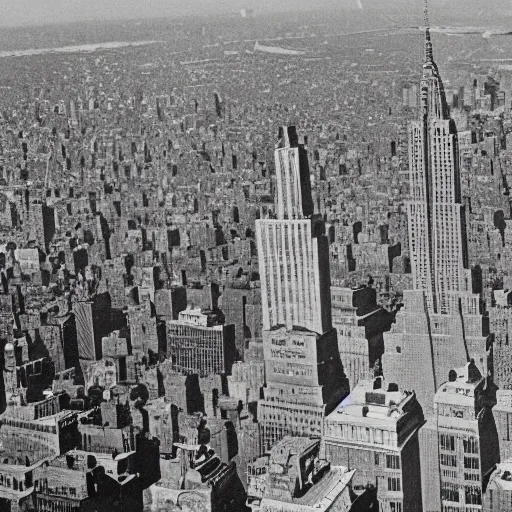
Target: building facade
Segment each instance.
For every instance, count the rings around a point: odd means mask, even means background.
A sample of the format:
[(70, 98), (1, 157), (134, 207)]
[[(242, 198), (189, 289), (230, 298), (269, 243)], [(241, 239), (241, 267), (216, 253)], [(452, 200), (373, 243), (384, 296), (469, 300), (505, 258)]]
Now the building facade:
[(335, 464), (357, 469), (352, 483), (355, 494), (362, 494), (369, 488), (376, 489), (381, 512), (394, 512), (421, 511), (422, 494), (419, 457), (418, 430), (424, 422), (422, 411), (414, 393), (399, 391), (395, 383), (387, 383), (379, 376), (375, 381), (360, 381), (347, 398), (325, 420), (324, 440), (325, 444), (325, 458)]
[(465, 259), (465, 248), (463, 234), (463, 216), (461, 200), (458, 149), (455, 123), (450, 119), (442, 81), (433, 55), (429, 29), (427, 27), (425, 61), (423, 65), (423, 75), (420, 85), (420, 98), (421, 108), (420, 119), (409, 124), (409, 148), (410, 200), (407, 205), (411, 261), (414, 289), (426, 290), (428, 308), (434, 313), (449, 313), (449, 292), (468, 290), (468, 275), (464, 267)]
[(508, 461), (497, 464), (496, 468), (490, 476), (486, 491), (483, 500), (482, 512), (502, 512), (512, 509), (512, 463)]
[(222, 324), (215, 314), (210, 312), (203, 313), (200, 309), (188, 308), (180, 313), (177, 321), (167, 321), (168, 353), (176, 370), (188, 374), (196, 373), (203, 376), (209, 375), (230, 373), (235, 353), (235, 343), (234, 326)]
[(313, 215), (307, 155), (304, 145), (298, 143), (295, 126), (280, 129), (278, 145), (275, 152), (277, 191), (275, 200), (276, 218), (256, 220), (256, 235), (262, 296), (263, 340), (266, 380), (263, 399), (258, 403), (258, 420), (261, 424), (264, 448), (268, 448), (287, 435), (321, 435), (325, 411), (331, 411), (339, 402), (348, 386), (344, 377), (336, 339), (336, 331), (332, 328), (328, 244), (323, 223)]
[(474, 363), (470, 362), (461, 368), (450, 371), (448, 380), (438, 390), (434, 398), (435, 416), (420, 430), (420, 455), (422, 470), (423, 508), (424, 512), (444, 511), (449, 512), (457, 511), (476, 512), (482, 510), (482, 499), (488, 474), (499, 459), (497, 434), (491, 409), (492, 401), (485, 380)]
[(462, 366), (473, 359), (484, 376), (488, 374), (489, 344), (488, 326), (483, 320), (479, 296), (470, 291), (470, 275), (467, 264), (465, 217), (461, 201), (458, 147), (455, 123), (450, 119), (442, 81), (433, 56), (429, 29), (427, 27), (425, 59), (420, 90), (420, 118), (409, 125), (409, 154), (410, 200), (407, 205), (410, 256), (414, 290), (404, 292), (404, 307), (397, 315), (396, 323), (390, 333), (384, 334), (385, 352), (382, 359), (384, 375), (405, 389), (415, 389), (426, 414), (432, 413), (432, 398), (451, 368)]
[(317, 511), (322, 512), (334, 511), (349, 512), (352, 502), (349, 490), (354, 471), (348, 471), (346, 467), (335, 467), (321, 457), (319, 440), (302, 437), (285, 437), (264, 455), (248, 465), (248, 498), (247, 503), (253, 512)]

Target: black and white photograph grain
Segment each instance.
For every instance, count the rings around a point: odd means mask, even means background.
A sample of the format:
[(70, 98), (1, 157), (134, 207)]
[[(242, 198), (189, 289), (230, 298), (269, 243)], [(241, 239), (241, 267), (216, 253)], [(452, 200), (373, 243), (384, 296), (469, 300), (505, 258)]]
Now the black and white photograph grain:
[(0, 0), (0, 512), (512, 512), (512, 0)]

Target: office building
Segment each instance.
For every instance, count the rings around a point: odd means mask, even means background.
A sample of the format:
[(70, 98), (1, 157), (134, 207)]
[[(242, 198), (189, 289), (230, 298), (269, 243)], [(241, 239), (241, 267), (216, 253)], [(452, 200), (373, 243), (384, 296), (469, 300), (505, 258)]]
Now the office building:
[(420, 431), (420, 453), (424, 512), (464, 510), (474, 512), (482, 511), (482, 498), (488, 473), (499, 460), (497, 435), (492, 412), (492, 390), (486, 387), (486, 381), (474, 363), (470, 362), (463, 367), (449, 371), (448, 381), (441, 385), (435, 396), (434, 403), (435, 414)]
[(421, 484), (418, 436), (418, 431), (424, 422), (423, 413), (414, 393), (399, 391), (395, 383), (386, 383), (381, 376), (372, 381), (360, 381), (350, 394), (325, 420), (324, 438), (325, 446), (325, 457), (334, 465), (341, 465), (356, 470), (352, 484), (354, 492), (361, 495), (370, 487), (377, 489), (377, 497), (382, 510), (397, 512), (421, 511)]
[(220, 316), (211, 311), (202, 312), (200, 308), (189, 308), (179, 313), (178, 320), (167, 321), (167, 333), (168, 353), (174, 369), (185, 374), (198, 374), (202, 376), (221, 374), (230, 374), (235, 352), (235, 346), (234, 325), (224, 325)]
[(414, 389), (426, 414), (431, 414), (433, 396), (451, 368), (462, 366), (472, 358), (484, 376), (488, 371), (488, 329), (482, 318), (480, 298), (469, 289), (471, 281), (467, 263), (465, 217), (461, 201), (458, 147), (455, 123), (450, 119), (442, 81), (433, 56), (429, 27), (426, 28), (425, 55), (421, 85), (420, 118), (409, 125), (409, 154), (410, 200), (407, 204), (409, 245), (414, 290), (404, 292), (404, 308), (398, 313), (392, 331), (384, 335), (385, 351), (382, 359), (384, 376), (404, 389)]
[(307, 154), (304, 145), (299, 144), (295, 127), (280, 128), (278, 146), (275, 151), (277, 192), (275, 200), (276, 218), (256, 220), (256, 232), (262, 300), (263, 340), (266, 380), (263, 399), (258, 403), (258, 420), (261, 426), (264, 447), (268, 448), (287, 435), (321, 435), (324, 415), (332, 410), (347, 391), (336, 339), (336, 331), (332, 329), (328, 245), (323, 222), (313, 216)]

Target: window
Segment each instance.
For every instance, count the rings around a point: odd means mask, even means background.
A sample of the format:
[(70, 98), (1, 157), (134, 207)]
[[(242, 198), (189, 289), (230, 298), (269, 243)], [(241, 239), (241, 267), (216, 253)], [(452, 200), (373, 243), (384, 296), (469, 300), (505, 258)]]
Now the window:
[(386, 468), (391, 469), (400, 469), (400, 460), (399, 456), (395, 455), (386, 455)]
[(455, 455), (441, 454), (440, 457), (441, 465), (454, 467), (457, 466), (456, 456)]
[(479, 505), (481, 504), (481, 491), (479, 487), (467, 486), (465, 488), (465, 492), (466, 504)]
[(502, 439), (508, 441), (512, 440), (512, 414), (507, 413), (506, 416), (506, 427), (503, 431)]
[(390, 502), (390, 511), (393, 512), (402, 512), (402, 503), (400, 502)]
[(448, 484), (444, 484), (441, 490), (441, 496), (442, 500), (445, 500), (455, 502), (459, 502), (459, 492), (456, 486)]
[(455, 440), (454, 436), (449, 435), (445, 434), (441, 434), (440, 437), (440, 444), (442, 449), (448, 451), (455, 451)]
[(464, 457), (464, 467), (467, 469), (474, 469), (478, 470), (479, 468), (479, 459), (475, 457)]
[(380, 460), (379, 453), (375, 452), (374, 455), (374, 461), (376, 466), (379, 466), (380, 464)]
[(400, 478), (396, 477), (388, 477), (388, 491), (401, 491), (401, 487)]
[(444, 477), (456, 479), (457, 477), (457, 473), (455, 470), (443, 469), (442, 470), (442, 474)]
[(463, 442), (464, 446), (464, 453), (474, 454), (478, 454), (479, 453), (478, 448), (478, 441), (474, 438), (469, 438), (468, 440), (464, 440)]

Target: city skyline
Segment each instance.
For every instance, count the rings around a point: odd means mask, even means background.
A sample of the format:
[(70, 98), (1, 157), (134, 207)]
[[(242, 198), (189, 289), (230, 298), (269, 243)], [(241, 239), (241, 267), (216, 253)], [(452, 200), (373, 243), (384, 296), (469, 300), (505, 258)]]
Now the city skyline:
[[(512, 260), (512, 65), (512, 39), (505, 28), (508, 10), (498, 2), (484, 12), (459, 0), (425, 0), (423, 20), (418, 2), (359, 0), (344, 8), (302, 11), (302, 4), (257, 7), (212, 3), (216, 15), (184, 16), (176, 22), (155, 11), (159, 3), (135, 5), (132, 0), (65, 8), (55, 0), (43, 12), (20, 3), (12, 9), (12, 20), (23, 10), (27, 20), (86, 18), (102, 11), (105, 23), (64, 23), (0, 31), (0, 447), (0, 512), (297, 512), (503, 512), (512, 501)], [(134, 21), (107, 21), (121, 11)]]

